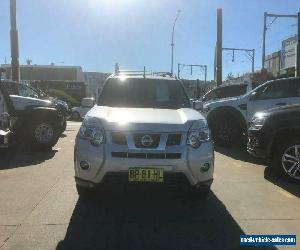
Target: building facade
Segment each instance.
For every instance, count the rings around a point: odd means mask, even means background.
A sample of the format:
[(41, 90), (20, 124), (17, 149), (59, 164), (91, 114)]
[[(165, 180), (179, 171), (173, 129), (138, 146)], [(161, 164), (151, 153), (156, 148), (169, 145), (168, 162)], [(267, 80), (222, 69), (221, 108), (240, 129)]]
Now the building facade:
[(271, 73), (274, 77), (278, 77), (280, 75), (281, 65), (281, 51), (278, 51), (266, 56), (265, 59), (264, 65), (267, 72)]
[[(20, 65), (20, 74), (21, 82), (32, 85), (42, 90), (50, 96), (57, 97), (67, 102), (72, 106), (79, 105), (82, 98), (86, 97), (86, 85), (83, 72), (81, 66), (67, 66), (45, 65), (29, 65)], [(6, 70), (4, 77), (6, 79), (11, 79), (11, 65), (5, 64), (0, 66)]]

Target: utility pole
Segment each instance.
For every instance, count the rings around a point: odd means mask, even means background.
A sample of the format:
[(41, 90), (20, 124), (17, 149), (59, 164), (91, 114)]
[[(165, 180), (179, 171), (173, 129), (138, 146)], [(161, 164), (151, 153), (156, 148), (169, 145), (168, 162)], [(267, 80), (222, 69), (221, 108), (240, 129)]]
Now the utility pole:
[(19, 57), (19, 51), (18, 38), (18, 34), (16, 18), (16, 0), (10, 0), (10, 11), (11, 25), (11, 29), (10, 33), (11, 37), (11, 72), (12, 80), (15, 81), (20, 81), (20, 76)]
[[(267, 20), (268, 17), (272, 17), (273, 19), (271, 23), (269, 24), (271, 24), (278, 18), (298, 18), (298, 15), (280, 14), (272, 14), (265, 12), (264, 13), (264, 20), (263, 37), (262, 54), (262, 69), (266, 68), (265, 67), (264, 65), (265, 59), (265, 47), (266, 33), (268, 28), (266, 24)], [(298, 24), (298, 28), (299, 30), (299, 26)]]
[(174, 58), (174, 36), (175, 26), (178, 18), (181, 11), (182, 10), (178, 10), (177, 13), (176, 17), (174, 21), (172, 30), (171, 45), (171, 73), (173, 76), (173, 66), (174, 62), (173, 64)]
[(265, 47), (266, 33), (267, 29), (266, 24), (267, 16), (267, 12), (264, 12), (264, 21), (263, 34), (263, 38), (262, 53), (262, 69), (266, 68), (265, 67), (264, 63), (265, 61)]
[(216, 66), (215, 73), (216, 71), (215, 79), (218, 86), (222, 84), (222, 10), (223, 9), (219, 8), (217, 10), (217, 33), (216, 52)]
[(207, 79), (207, 65), (191, 64), (182, 64), (178, 63), (178, 78), (180, 78), (181, 67), (188, 67), (190, 68), (191, 76), (193, 73), (193, 68), (197, 67), (203, 70), (204, 70), (205, 77), (204, 78), (204, 83), (206, 83)]
[(297, 51), (296, 54), (297, 52), (296, 56), (297, 54), (296, 63), (296, 76), (299, 77), (300, 77), (300, 12), (298, 12), (298, 30), (297, 45)]
[(231, 48), (222, 48), (222, 50), (227, 50), (232, 51), (233, 55), (232, 53), (232, 61), (234, 62), (235, 55), (235, 51), (242, 51), (246, 52), (249, 56), (252, 64), (252, 73), (254, 73), (254, 69), (255, 57), (255, 49), (247, 49)]

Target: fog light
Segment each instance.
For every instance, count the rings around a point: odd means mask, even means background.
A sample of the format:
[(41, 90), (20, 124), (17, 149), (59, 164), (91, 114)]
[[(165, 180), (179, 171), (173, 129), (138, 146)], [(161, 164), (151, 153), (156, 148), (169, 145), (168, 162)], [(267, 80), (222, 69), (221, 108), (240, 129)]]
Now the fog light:
[(80, 166), (82, 170), (87, 170), (91, 168), (89, 167), (91, 167), (89, 162), (85, 161), (81, 161), (80, 164)]
[(252, 145), (255, 146), (259, 146), (260, 143), (259, 138), (255, 137), (253, 137), (252, 141)]
[(200, 170), (204, 172), (207, 172), (210, 168), (210, 164), (208, 163), (204, 163), (203, 166), (200, 167)]

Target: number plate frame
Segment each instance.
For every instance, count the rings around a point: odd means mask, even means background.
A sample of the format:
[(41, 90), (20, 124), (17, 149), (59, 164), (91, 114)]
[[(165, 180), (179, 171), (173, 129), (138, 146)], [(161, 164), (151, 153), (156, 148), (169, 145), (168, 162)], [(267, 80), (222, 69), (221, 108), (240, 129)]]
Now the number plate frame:
[(133, 168), (129, 168), (128, 175), (128, 181), (131, 182), (142, 182), (159, 183), (163, 183), (164, 181), (164, 169), (162, 168), (141, 167), (140, 167), (131, 167)]

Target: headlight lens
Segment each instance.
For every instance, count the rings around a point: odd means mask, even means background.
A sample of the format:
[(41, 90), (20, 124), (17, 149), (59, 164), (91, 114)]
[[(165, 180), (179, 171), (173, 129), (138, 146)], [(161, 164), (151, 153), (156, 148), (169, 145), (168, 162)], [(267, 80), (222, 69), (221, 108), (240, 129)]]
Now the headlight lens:
[(254, 129), (258, 130), (262, 128), (268, 116), (266, 113), (259, 112), (255, 114), (250, 123), (250, 126), (248, 126), (252, 129)]
[(206, 120), (198, 120), (193, 123), (188, 133), (187, 142), (187, 144), (193, 147), (193, 148), (197, 148), (200, 147), (203, 142), (206, 142), (210, 140), (210, 131), (207, 124)]
[(82, 139), (89, 140), (92, 145), (94, 146), (98, 146), (104, 143), (105, 137), (105, 135), (104, 130), (100, 127), (94, 124), (88, 124), (85, 119), (81, 126), (79, 132), (79, 137)]

